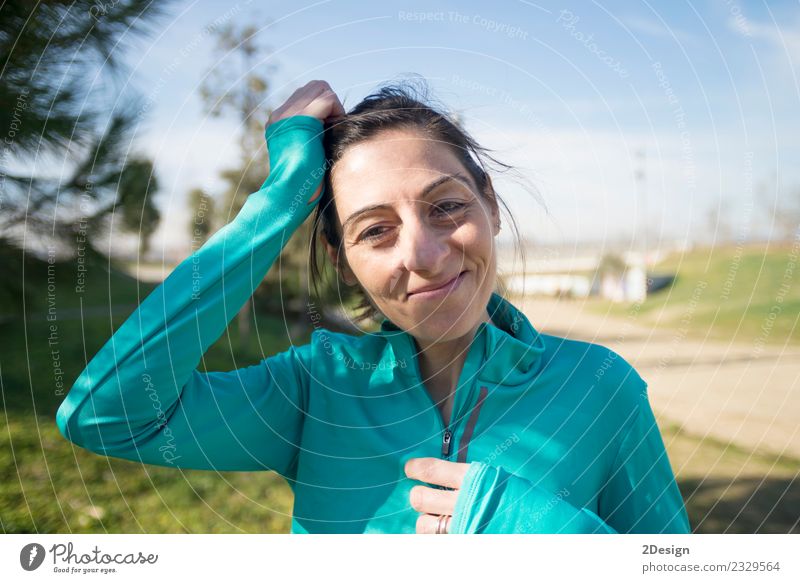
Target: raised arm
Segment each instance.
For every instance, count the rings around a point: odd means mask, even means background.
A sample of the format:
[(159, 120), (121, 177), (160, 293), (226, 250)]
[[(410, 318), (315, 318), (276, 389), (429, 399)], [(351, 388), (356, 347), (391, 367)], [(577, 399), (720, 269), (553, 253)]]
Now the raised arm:
[(270, 174), (260, 190), (250, 195), (239, 214), (182, 263), (148, 296), (89, 362), (57, 411), (56, 424), (66, 439), (99, 454), (164, 466), (221, 470), (274, 470), (286, 476), (296, 455), (308, 388), (310, 345), (300, 346), (266, 358), (259, 364), (228, 372), (202, 373), (197, 368), (204, 353), (219, 337), (265, 275), (296, 228), (306, 219), (319, 199), (326, 167), (322, 142), (323, 119), (342, 109), (326, 82), (313, 81), (296, 92), (267, 126), (266, 135), (270, 160)]

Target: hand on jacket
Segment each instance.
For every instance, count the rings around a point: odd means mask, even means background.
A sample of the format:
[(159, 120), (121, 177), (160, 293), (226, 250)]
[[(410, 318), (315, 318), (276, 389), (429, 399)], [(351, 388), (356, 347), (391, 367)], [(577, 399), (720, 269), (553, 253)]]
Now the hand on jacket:
[(435, 534), (440, 515), (446, 516), (445, 529), (446, 534), (497, 533), (616, 533), (613, 528), (588, 509), (574, 507), (565, 500), (561, 493), (552, 493), (502, 469), (482, 462), (458, 463), (431, 457), (409, 459), (404, 466), (407, 477), (434, 485), (443, 486), (444, 490), (416, 485), (409, 492), (411, 506), (421, 513), (416, 524), (417, 534)]
[(437, 528), (440, 515), (446, 515), (445, 532), (449, 534), (449, 529), (456, 502), (462, 482), (470, 464), (453, 462), (433, 457), (423, 457), (407, 460), (404, 470), (407, 476), (427, 483), (442, 486), (448, 489), (441, 490), (420, 485), (412, 487), (409, 494), (411, 506), (420, 513), (416, 525), (416, 533), (421, 534), (435, 534)]

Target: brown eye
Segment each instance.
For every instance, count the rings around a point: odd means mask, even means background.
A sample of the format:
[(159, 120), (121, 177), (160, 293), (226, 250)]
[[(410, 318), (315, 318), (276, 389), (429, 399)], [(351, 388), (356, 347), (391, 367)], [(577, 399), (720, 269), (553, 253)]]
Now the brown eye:
[(385, 234), (386, 231), (381, 229), (387, 229), (384, 227), (372, 227), (363, 232), (359, 240), (376, 240)]
[(434, 213), (441, 215), (449, 215), (454, 214), (462, 210), (467, 205), (463, 202), (451, 201), (445, 201), (434, 206)]

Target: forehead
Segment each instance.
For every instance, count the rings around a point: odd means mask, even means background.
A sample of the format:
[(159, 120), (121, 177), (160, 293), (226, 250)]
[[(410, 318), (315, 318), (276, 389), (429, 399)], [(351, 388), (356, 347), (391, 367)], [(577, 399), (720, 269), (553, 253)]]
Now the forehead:
[(445, 174), (460, 172), (467, 173), (449, 145), (426, 136), (418, 131), (409, 129), (385, 130), (370, 139), (350, 147), (337, 162), (331, 173), (337, 208), (340, 216), (346, 216), (350, 211), (369, 204), (415, 199), (424, 186)]

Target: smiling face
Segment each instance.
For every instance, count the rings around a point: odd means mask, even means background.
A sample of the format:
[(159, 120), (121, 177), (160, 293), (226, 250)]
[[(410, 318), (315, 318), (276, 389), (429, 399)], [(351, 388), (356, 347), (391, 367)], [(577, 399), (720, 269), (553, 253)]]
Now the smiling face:
[[(333, 167), (331, 177), (344, 259), (339, 265), (341, 277), (349, 285), (360, 285), (387, 318), (425, 344), (452, 340), (463, 336), (488, 319), (486, 307), (495, 285), (496, 261), (494, 238), (499, 232), (498, 210), (480, 195), (472, 178), (450, 148), (413, 130), (391, 129), (349, 148)], [(326, 243), (328, 253), (335, 262), (335, 249)]]

